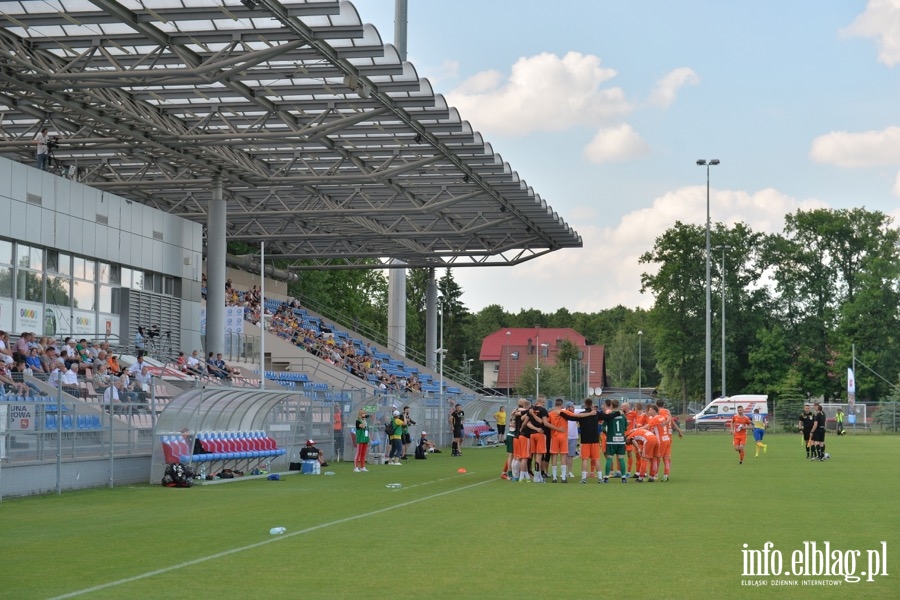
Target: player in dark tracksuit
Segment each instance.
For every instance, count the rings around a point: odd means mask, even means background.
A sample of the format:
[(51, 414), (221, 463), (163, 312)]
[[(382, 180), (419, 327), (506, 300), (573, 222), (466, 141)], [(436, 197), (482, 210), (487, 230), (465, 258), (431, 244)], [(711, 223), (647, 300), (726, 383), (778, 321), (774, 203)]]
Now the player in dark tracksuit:
[(810, 437), (815, 421), (815, 416), (809, 404), (806, 404), (803, 411), (799, 417), (798, 426), (803, 436), (804, 446), (806, 450), (806, 455), (807, 459), (815, 458), (816, 456), (811, 443)]

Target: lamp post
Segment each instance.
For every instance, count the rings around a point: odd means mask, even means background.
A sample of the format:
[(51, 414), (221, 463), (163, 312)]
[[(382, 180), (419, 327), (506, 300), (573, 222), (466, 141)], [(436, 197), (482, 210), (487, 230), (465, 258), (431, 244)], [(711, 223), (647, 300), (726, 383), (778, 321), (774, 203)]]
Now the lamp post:
[(443, 342), (443, 301), (442, 297), (438, 299), (438, 305), (440, 316), (440, 331), (439, 336), (440, 342), (440, 346), (436, 352), (439, 352), (440, 392), (440, 402), (443, 408), (445, 399), (444, 392), (444, 357), (446, 353)]
[(510, 381), (511, 357), (510, 352), (510, 341), (511, 331), (507, 330), (506, 333), (506, 360), (507, 364), (506, 383), (507, 396), (511, 396), (510, 392), (511, 388)]
[(638, 367), (639, 383), (639, 402), (642, 397), (642, 331), (640, 330), (638, 331), (639, 343), (639, 363)]
[(705, 328), (705, 401), (708, 405), (712, 401), (711, 366), (711, 291), (710, 268), (710, 181), (709, 167), (720, 165), (719, 159), (700, 159), (695, 162), (699, 166), (705, 166), (707, 173), (707, 192), (705, 234), (706, 264), (706, 291)]
[(726, 245), (721, 245), (714, 248), (716, 250), (722, 250), (721, 277), (721, 300), (722, 304), (721, 311), (722, 330), (721, 335), (721, 397), (727, 397), (726, 390), (726, 327), (725, 304), (725, 273), (726, 275), (725, 251), (733, 247)]
[(547, 344), (542, 344), (538, 343), (536, 349), (537, 349), (536, 356), (536, 365), (535, 369), (536, 373), (536, 382), (535, 403), (540, 395), (539, 391), (540, 379), (540, 370), (539, 359), (541, 351), (541, 348), (550, 346)]

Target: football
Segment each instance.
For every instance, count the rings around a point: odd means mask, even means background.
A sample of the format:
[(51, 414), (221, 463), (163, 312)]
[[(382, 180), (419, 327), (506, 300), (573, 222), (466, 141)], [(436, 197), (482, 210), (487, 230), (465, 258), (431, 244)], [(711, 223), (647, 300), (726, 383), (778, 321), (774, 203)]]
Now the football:
[(828, 453), (824, 453), (823, 458), (826, 459), (826, 460), (831, 458), (831, 455)]

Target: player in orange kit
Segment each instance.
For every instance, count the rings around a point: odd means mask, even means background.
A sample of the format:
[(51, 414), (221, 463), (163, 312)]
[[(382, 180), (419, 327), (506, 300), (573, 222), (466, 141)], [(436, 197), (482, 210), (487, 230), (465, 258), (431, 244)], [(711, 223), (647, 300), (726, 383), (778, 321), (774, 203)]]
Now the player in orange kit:
[[(656, 456), (658, 445), (658, 437), (648, 429), (643, 427), (638, 427), (626, 435), (626, 440), (631, 439), (633, 444), (642, 460), (641, 465), (642, 471), (638, 473), (637, 482), (643, 482), (645, 474), (650, 474), (649, 481), (655, 481), (656, 472), (653, 466), (655, 462), (657, 470), (658, 468), (658, 459)], [(649, 464), (649, 473), (644, 473), (646, 469)]]
[(668, 481), (671, 468), (671, 438), (673, 428), (678, 434), (679, 438), (683, 438), (683, 434), (671, 414), (669, 410), (664, 407), (665, 401), (659, 398), (656, 403), (660, 416), (666, 418), (666, 424), (664, 433), (660, 438), (660, 445), (659, 454), (663, 464), (664, 473), (662, 477), (662, 481)]
[(745, 456), (744, 448), (746, 444), (746, 431), (752, 424), (752, 420), (744, 414), (743, 406), (737, 406), (737, 414), (733, 416), (730, 422), (730, 428), (733, 433), (733, 444), (734, 448), (739, 454), (739, 464), (742, 464)]

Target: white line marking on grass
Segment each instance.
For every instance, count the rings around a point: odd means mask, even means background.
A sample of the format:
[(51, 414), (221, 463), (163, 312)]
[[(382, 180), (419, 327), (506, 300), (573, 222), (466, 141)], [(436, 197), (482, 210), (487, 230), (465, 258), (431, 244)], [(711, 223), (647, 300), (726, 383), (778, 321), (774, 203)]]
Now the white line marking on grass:
[(450, 480), (469, 475), (474, 474), (474, 472), (470, 472), (465, 474), (455, 475), (451, 477), (446, 477), (426, 482), (411, 485), (398, 488), (391, 489), (392, 492), (396, 492), (415, 488), (436, 483)]
[(263, 546), (296, 536), (312, 532), (329, 527), (369, 517), (472, 488), (494, 481), (490, 479), (458, 488), (403, 502), (395, 505), (317, 525), (298, 531), (277, 536), (249, 545), (221, 552), (145, 573), (53, 597), (49, 600), (59, 600), (76, 597), (113, 587), (181, 569)]

